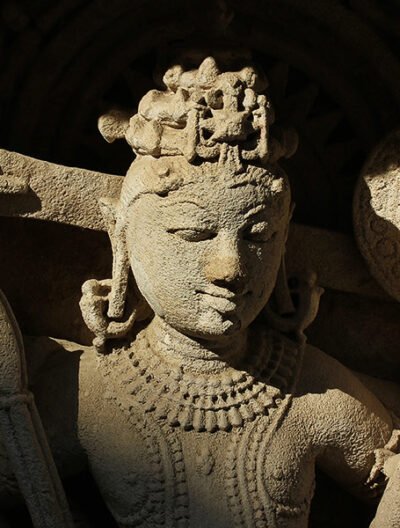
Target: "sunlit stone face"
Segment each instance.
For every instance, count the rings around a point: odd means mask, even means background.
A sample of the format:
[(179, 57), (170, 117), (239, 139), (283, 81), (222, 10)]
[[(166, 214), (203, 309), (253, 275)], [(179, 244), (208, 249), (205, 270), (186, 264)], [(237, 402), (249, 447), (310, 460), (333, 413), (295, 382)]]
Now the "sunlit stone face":
[(264, 307), (273, 290), (283, 251), (289, 218), (290, 198), (288, 189), (280, 182), (256, 184), (245, 181), (239, 184), (211, 172), (196, 180), (182, 185), (165, 196), (149, 193), (142, 195), (129, 208), (127, 220), (126, 238), (130, 263), (139, 289), (155, 313), (176, 329), (190, 336), (208, 339), (230, 336), (248, 326)]

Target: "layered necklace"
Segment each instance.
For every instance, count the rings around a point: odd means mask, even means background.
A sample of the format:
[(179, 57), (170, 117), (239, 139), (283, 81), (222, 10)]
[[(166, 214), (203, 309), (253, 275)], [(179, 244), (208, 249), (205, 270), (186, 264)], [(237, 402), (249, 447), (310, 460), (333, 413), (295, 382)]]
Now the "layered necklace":
[(201, 432), (228, 431), (239, 427), (261, 415), (268, 415), (270, 410), (278, 406), (287, 393), (291, 391), (299, 365), (300, 348), (298, 344), (282, 336), (278, 332), (258, 326), (248, 337), (245, 354), (229, 360), (207, 361), (189, 359), (176, 351), (179, 347), (163, 342), (161, 334), (158, 341), (146, 329), (139, 333), (134, 342), (130, 347), (101, 358), (104, 368), (117, 384), (125, 386), (124, 395), (116, 398), (126, 412), (140, 405), (145, 413), (151, 413), (155, 418), (167, 423), (171, 426)]

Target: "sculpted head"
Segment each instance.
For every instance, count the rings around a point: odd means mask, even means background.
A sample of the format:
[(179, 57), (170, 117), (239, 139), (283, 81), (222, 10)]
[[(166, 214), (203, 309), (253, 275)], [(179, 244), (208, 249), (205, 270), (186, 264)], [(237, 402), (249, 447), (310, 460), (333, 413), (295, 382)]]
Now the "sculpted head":
[(213, 340), (233, 335), (249, 326), (265, 306), (273, 291), (283, 256), (291, 210), (290, 192), (287, 177), (272, 158), (272, 151), (268, 147), (268, 104), (264, 95), (256, 94), (257, 77), (251, 68), (220, 74), (214, 60), (206, 59), (197, 71), (183, 73), (175, 67), (167, 73), (164, 80), (169, 90), (165, 92), (152, 91), (141, 100), (138, 113), (122, 126), (121, 121), (113, 128), (107, 120), (99, 124), (104, 136), (110, 141), (123, 134), (138, 156), (126, 175), (118, 203), (106, 206), (109, 217), (109, 229), (114, 255), (113, 278), (104, 297), (108, 303), (108, 316), (114, 320), (115, 335), (109, 330), (102, 332), (105, 337), (118, 336), (118, 320), (123, 318), (129, 268), (131, 269), (138, 290), (155, 314), (176, 330), (193, 337)]
[[(191, 166), (182, 156), (168, 159), (149, 160), (143, 159), (135, 163), (128, 174), (121, 199), (125, 201), (123, 219), (125, 226), (123, 230), (129, 262), (139, 290), (154, 312), (177, 330), (194, 337), (211, 338), (230, 334), (249, 326), (265, 305), (274, 287), (285, 244), (290, 211), (290, 195), (286, 178), (270, 174), (264, 169), (248, 166), (244, 172), (235, 175), (216, 163), (205, 163), (200, 166)], [(138, 177), (141, 181), (141, 190), (138, 194)]]

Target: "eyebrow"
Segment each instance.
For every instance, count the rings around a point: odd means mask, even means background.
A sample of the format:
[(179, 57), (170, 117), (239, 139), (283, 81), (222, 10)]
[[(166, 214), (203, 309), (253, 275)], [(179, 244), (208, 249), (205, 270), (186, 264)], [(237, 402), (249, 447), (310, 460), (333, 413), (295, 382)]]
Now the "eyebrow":
[(256, 206), (253, 206), (248, 210), (243, 211), (242, 213), (245, 219), (249, 219), (248, 218), (257, 214), (260, 212), (264, 211), (266, 209), (266, 205), (264, 204), (260, 204)]
[(165, 201), (160, 204), (161, 206), (165, 208), (169, 208), (175, 206), (179, 204), (184, 204), (193, 205), (203, 210), (205, 209), (205, 206), (203, 206), (197, 202), (193, 200), (183, 199), (184, 200), (175, 199), (173, 200)]

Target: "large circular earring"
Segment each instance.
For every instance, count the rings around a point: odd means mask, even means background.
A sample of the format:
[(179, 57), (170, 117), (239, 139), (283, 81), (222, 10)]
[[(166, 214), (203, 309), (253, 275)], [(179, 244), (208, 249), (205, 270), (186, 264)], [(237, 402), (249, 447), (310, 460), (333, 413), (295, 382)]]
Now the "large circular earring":
[(118, 208), (118, 202), (113, 200), (101, 199), (100, 206), (110, 239), (113, 253), (112, 279), (99, 280), (93, 279), (86, 281), (82, 287), (82, 296), (80, 302), (80, 306), (83, 318), (87, 326), (96, 335), (92, 343), (98, 351), (103, 351), (106, 340), (125, 337), (135, 322), (142, 303), (139, 295), (137, 294), (129, 314), (126, 314), (126, 303), (130, 269), (123, 227)]

